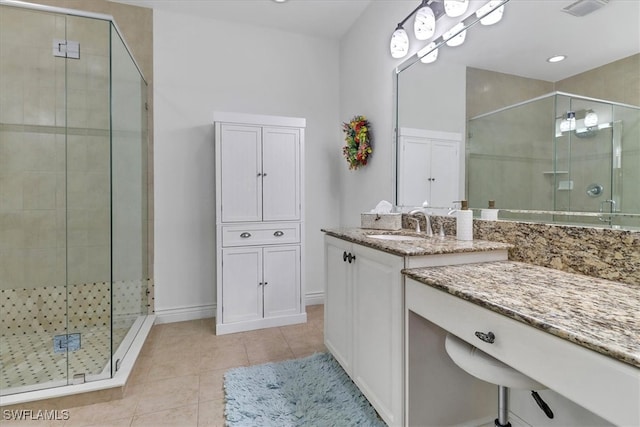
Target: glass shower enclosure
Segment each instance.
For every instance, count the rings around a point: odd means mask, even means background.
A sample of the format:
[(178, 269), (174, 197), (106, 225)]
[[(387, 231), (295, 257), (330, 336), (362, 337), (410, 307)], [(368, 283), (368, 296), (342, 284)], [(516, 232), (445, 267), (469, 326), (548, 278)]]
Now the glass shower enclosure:
[(47, 7), (29, 7), (9, 1), (0, 1), (0, 209), (0, 392), (1, 396), (110, 378), (114, 375), (148, 312), (149, 283), (147, 239), (147, 140), (146, 83), (111, 17), (92, 14), (82, 15)]
[(640, 227), (640, 193), (637, 186), (640, 181), (640, 107), (559, 92), (549, 94), (473, 118), (468, 122), (467, 167), (467, 187), (471, 206), (477, 208), (486, 207), (487, 200), (495, 200), (498, 207), (505, 210), (500, 216), (505, 218), (568, 222), (608, 226)]

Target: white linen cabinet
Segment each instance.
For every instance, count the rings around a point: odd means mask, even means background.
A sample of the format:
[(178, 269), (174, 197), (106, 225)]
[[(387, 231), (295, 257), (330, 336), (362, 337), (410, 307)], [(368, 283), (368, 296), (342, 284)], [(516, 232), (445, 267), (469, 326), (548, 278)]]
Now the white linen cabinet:
[(222, 334), (306, 322), (303, 263), (304, 251), (304, 174), (303, 167), (305, 118), (300, 118), (216, 112), (214, 116), (215, 127), (217, 284), (216, 333)]

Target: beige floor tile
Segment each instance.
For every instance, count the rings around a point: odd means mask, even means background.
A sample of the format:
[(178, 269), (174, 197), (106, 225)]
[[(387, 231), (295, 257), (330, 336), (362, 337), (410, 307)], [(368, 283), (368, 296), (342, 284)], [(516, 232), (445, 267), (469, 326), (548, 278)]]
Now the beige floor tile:
[(217, 400), (201, 402), (199, 403), (198, 418), (198, 427), (224, 427), (225, 423), (224, 412), (224, 401), (218, 398)]
[(199, 354), (186, 354), (180, 355), (166, 354), (152, 357), (152, 365), (146, 377), (146, 382), (150, 382), (168, 378), (192, 375), (197, 374), (199, 370), (200, 357)]
[(266, 341), (278, 343), (282, 343), (284, 337), (281, 332), (279, 328), (268, 328), (266, 329), (261, 329), (252, 331), (244, 332), (240, 334), (244, 343), (249, 344)]
[(204, 335), (201, 337), (200, 348), (200, 353), (203, 355), (217, 348), (244, 344), (243, 335), (236, 333), (237, 334), (214, 335)]
[(200, 363), (200, 372), (212, 371), (222, 369), (227, 369), (240, 366), (245, 366), (249, 364), (246, 348), (242, 343), (228, 346), (217, 348), (201, 356)]
[(164, 426), (187, 427), (197, 427), (198, 421), (198, 405), (196, 404), (164, 410), (142, 415), (138, 415), (134, 417), (131, 426), (135, 427), (150, 426), (148, 427)]
[(65, 427), (74, 427), (87, 426), (119, 420), (133, 417), (137, 402), (135, 399), (120, 399), (108, 402), (78, 407), (69, 409), (69, 418), (65, 424)]
[(224, 374), (227, 369), (221, 369), (219, 370), (204, 372), (199, 375), (199, 402), (223, 399), (224, 397), (224, 391), (223, 387), (224, 383)]
[(163, 339), (169, 336), (181, 335), (202, 334), (207, 330), (207, 326), (204, 323), (210, 319), (200, 319), (196, 320), (161, 324), (153, 327), (157, 329)]
[(192, 375), (151, 382), (147, 383), (139, 398), (137, 407), (135, 411), (135, 415), (147, 414), (161, 410), (180, 407), (198, 403), (199, 385), (199, 377), (196, 375)]
[(85, 426), (88, 427), (128, 427), (131, 425), (133, 417), (129, 417), (131, 418), (126, 418), (118, 420), (111, 421), (105, 422), (100, 422), (90, 426)]
[(295, 357), (284, 338), (276, 342), (272, 341), (257, 341), (246, 345), (248, 358), (251, 365), (285, 360), (290, 359)]

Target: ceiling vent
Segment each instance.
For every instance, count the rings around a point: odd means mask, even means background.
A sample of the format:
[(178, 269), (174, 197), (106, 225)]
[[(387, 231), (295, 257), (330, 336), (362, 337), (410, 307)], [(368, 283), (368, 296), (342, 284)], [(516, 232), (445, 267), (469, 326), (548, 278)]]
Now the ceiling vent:
[(579, 0), (561, 10), (565, 12), (578, 17), (582, 17), (595, 11), (601, 8), (609, 3), (609, 0)]

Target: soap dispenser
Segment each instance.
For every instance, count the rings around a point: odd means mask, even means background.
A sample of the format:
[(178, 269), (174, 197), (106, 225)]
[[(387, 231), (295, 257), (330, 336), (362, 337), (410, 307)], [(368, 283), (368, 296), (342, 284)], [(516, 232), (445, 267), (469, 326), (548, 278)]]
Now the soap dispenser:
[(461, 209), (456, 212), (456, 240), (469, 241), (473, 240), (473, 212), (468, 209), (468, 202), (465, 200), (461, 200)]
[(482, 209), (481, 212), (481, 219), (486, 220), (497, 220), (498, 218), (498, 212), (499, 210), (495, 208), (495, 201), (493, 200), (489, 200), (488, 203), (488, 209)]

